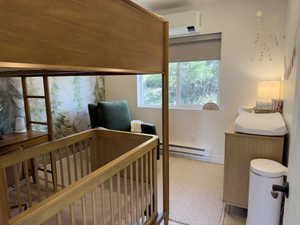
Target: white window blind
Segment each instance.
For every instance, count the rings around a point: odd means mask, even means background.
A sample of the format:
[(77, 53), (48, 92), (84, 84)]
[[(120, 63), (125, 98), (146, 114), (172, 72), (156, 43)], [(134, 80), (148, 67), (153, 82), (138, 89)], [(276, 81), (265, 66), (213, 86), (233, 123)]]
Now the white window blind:
[(221, 56), (221, 33), (216, 33), (212, 34), (208, 34), (200, 35), (185, 37), (172, 38), (170, 41), (170, 49), (169, 47), (170, 55), (170, 62), (184, 62), (191, 61), (214, 60), (220, 60)]

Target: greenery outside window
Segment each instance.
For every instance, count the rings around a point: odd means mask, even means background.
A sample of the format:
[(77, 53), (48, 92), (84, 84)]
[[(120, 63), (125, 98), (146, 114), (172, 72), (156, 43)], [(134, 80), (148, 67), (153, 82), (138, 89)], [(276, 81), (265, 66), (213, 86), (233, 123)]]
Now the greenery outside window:
[[(204, 104), (211, 102), (218, 104), (219, 100), (219, 70), (220, 60), (202, 60), (200, 61), (178, 62), (169, 63), (169, 100), (170, 108), (195, 109), (201, 109)], [(161, 76), (155, 75), (138, 76), (138, 106), (143, 107), (160, 108), (162, 100)]]

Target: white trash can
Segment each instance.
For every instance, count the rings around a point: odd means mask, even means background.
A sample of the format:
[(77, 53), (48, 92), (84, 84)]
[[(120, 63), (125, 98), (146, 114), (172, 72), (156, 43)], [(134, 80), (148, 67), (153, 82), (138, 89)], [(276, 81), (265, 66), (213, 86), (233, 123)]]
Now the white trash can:
[(247, 225), (279, 225), (280, 221), (280, 216), (282, 197), (282, 193), (280, 193), (276, 199), (271, 195), (273, 185), (283, 185), (283, 176), (287, 174), (287, 168), (281, 164), (275, 161), (264, 159), (256, 159), (251, 161), (250, 174), (249, 199), (248, 206), (248, 210)]

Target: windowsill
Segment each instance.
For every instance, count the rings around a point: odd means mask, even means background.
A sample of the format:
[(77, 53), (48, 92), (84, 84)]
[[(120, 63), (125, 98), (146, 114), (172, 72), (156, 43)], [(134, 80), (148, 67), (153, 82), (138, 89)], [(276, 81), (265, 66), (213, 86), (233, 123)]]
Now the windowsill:
[[(172, 106), (174, 107), (169, 107), (169, 110), (179, 110), (194, 111), (204, 111), (203, 108), (203, 106), (196, 106), (192, 107), (186, 106), (185, 107), (175, 106), (176, 107)], [(161, 109), (161, 106), (137, 106), (137, 108), (146, 109)], [(220, 111), (218, 110), (208, 110), (211, 111)]]

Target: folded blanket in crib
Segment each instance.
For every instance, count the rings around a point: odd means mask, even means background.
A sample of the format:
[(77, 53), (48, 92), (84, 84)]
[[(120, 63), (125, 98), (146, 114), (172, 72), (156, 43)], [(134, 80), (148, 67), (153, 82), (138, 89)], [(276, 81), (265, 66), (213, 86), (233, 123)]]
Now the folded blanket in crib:
[(142, 126), (141, 128), (142, 122), (141, 120), (132, 120), (131, 123), (131, 132), (137, 133), (141, 133), (142, 131)]

